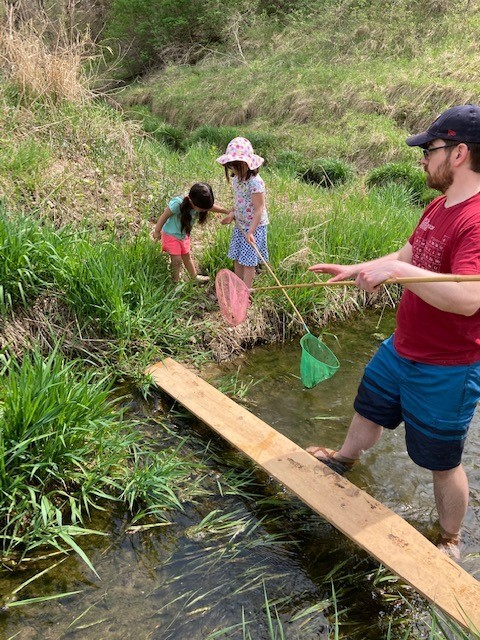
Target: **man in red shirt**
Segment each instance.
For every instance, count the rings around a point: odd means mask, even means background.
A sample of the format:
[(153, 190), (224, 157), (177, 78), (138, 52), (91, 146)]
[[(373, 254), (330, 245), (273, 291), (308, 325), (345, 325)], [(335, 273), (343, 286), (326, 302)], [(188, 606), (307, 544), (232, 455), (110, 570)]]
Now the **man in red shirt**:
[[(406, 285), (398, 308), (396, 331), (381, 346), (366, 368), (354, 403), (355, 413), (342, 447), (337, 451), (321, 447), (310, 447), (306, 450), (329, 466), (342, 473), (350, 469), (363, 453), (378, 441), (384, 428), (395, 429), (403, 420), (408, 454), (415, 463), (432, 471), (435, 501), (441, 530), (439, 546), (459, 559), (460, 529), (467, 509), (469, 490), (461, 459), (467, 433), (480, 393), (480, 281), (418, 283)], [(317, 264), (310, 267), (311, 271), (332, 274), (331, 282), (355, 277), (357, 286), (372, 293), (386, 278), (415, 277), (449, 274), (480, 275), (480, 106), (464, 105), (451, 108), (439, 116), (425, 132), (406, 138), (407, 145), (423, 148), (423, 164), (429, 186), (443, 193), (427, 207), (409, 240), (400, 250), (375, 260), (353, 265)]]

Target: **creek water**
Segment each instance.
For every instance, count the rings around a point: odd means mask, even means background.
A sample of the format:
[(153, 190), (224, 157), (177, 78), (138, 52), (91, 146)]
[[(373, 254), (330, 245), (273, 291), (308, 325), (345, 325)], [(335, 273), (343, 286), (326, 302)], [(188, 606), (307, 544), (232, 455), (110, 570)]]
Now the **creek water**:
[[(332, 637), (333, 607), (327, 608), (333, 582), (340, 607), (340, 638), (380, 640), (387, 637), (387, 620), (396, 620), (390, 638), (403, 638), (400, 623), (415, 625), (411, 638), (429, 637), (423, 620), (429, 619), (428, 605), (406, 586), (402, 593), (410, 600), (407, 607), (398, 596), (396, 584), (378, 573), (376, 563), (310, 510), (191, 417), (177, 416), (171, 425), (181, 435), (191, 434), (191, 453), (207, 470), (201, 482), (203, 496), (183, 503), (183, 512), (172, 513), (168, 525), (131, 532), (128, 517), (123, 511), (98, 513), (94, 526), (107, 532), (105, 537), (92, 536), (80, 542), (99, 573), (97, 578), (77, 557), (71, 557), (19, 594), (22, 598), (77, 591), (81, 593), (50, 601), (17, 608), (0, 615), (0, 640), (121, 640), (206, 640), (210, 638), (311, 640)], [(342, 363), (339, 372), (310, 391), (303, 388), (299, 378), (300, 347), (298, 341), (283, 345), (258, 347), (226, 365), (203, 372), (210, 382), (243, 391), (247, 408), (301, 446), (324, 444), (335, 447), (342, 441), (352, 413), (352, 403), (363, 368), (382, 338), (390, 334), (394, 321), (393, 314), (365, 313), (323, 337)], [(394, 432), (387, 432), (349, 476), (350, 480), (398, 513), (430, 538), (436, 530), (431, 474), (415, 466), (406, 455), (403, 430), (401, 426)], [(480, 531), (480, 419), (475, 415), (463, 461), (470, 480), (471, 501), (465, 524), (464, 568), (474, 575), (479, 571)], [(6, 595), (30, 576), (28, 571), (0, 576), (0, 592)], [(153, 433), (157, 427), (148, 423), (156, 407), (136, 402), (133, 409)], [(167, 411), (171, 404), (159, 396)]]

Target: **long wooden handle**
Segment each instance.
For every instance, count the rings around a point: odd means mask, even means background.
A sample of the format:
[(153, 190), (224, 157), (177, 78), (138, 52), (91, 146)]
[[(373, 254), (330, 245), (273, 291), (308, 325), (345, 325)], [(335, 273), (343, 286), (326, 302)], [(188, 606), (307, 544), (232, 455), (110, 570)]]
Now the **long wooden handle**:
[[(382, 284), (401, 284), (435, 282), (455, 282), (480, 281), (480, 275), (467, 275), (445, 274), (439, 274), (438, 276), (406, 277), (393, 278), (385, 280)], [(290, 284), (286, 284), (279, 286), (271, 286), (259, 287), (251, 289), (252, 292), (266, 291), (280, 289), (308, 288), (330, 286), (351, 286), (356, 284), (354, 280), (333, 281)]]
[[(265, 266), (273, 278), (277, 282), (277, 286), (272, 287), (276, 289), (281, 289), (293, 308), (298, 318), (303, 325), (303, 326), (308, 334), (309, 330), (300, 312), (297, 308), (293, 301), (285, 290), (285, 288), (280, 282), (278, 278), (272, 268), (268, 262), (263, 256), (260, 251), (255, 241), (249, 242), (248, 237), (244, 230), (238, 225), (237, 227), (241, 232), (246, 240), (253, 248), (259, 258)], [(258, 289), (252, 289), (253, 291)]]

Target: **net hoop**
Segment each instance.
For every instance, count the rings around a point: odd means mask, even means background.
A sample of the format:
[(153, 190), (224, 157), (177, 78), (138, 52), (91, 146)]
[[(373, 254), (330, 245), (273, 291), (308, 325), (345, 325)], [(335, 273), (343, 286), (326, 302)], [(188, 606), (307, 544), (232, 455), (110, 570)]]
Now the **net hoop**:
[(220, 311), (224, 319), (232, 326), (236, 326), (245, 321), (250, 300), (250, 291), (244, 281), (233, 272), (227, 269), (221, 269), (217, 274), (215, 280), (215, 289)]
[(321, 340), (310, 333), (308, 333), (301, 338), (300, 343), (302, 350), (300, 369), (301, 378), (303, 385), (307, 388), (312, 388), (320, 382), (333, 376), (340, 367), (340, 363), (335, 355)]

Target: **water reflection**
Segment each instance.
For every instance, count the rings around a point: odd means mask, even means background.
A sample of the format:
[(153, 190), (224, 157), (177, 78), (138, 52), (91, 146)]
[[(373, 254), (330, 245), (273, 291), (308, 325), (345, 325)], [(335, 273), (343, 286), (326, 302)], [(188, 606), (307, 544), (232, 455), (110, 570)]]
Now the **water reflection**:
[[(301, 350), (298, 343), (258, 348), (228, 365), (225, 375), (238, 375), (243, 385), (250, 384), (246, 402), (256, 415), (302, 447), (317, 444), (335, 448), (341, 445), (353, 411), (352, 405), (364, 366), (376, 350), (381, 340), (390, 335), (394, 326), (394, 314), (390, 313), (379, 318), (378, 313), (366, 312), (354, 320), (341, 326), (335, 334), (322, 336), (326, 343), (333, 350), (340, 362), (340, 369), (333, 377), (308, 390), (303, 388), (299, 376)], [(350, 480), (401, 515), (426, 535), (431, 535), (436, 523), (431, 473), (415, 465), (406, 454), (403, 426), (392, 432), (386, 430), (378, 444), (362, 458), (362, 462), (349, 475)], [(478, 410), (472, 423), (464, 455), (464, 466), (469, 477), (471, 498), (464, 529), (465, 555), (478, 554), (480, 547), (480, 468), (478, 464), (480, 457), (480, 415)], [(475, 574), (478, 568), (478, 559), (466, 557), (464, 568)]]
[[(345, 628), (341, 637), (358, 640), (407, 637), (401, 629), (390, 635), (388, 621), (401, 626), (404, 605), (395, 593), (389, 601), (387, 582), (375, 587), (376, 564), (352, 543), (209, 430), (191, 418), (172, 425), (180, 435), (191, 436), (188, 453), (203, 471), (203, 494), (195, 501), (183, 503), (183, 512), (171, 513), (170, 525), (129, 533), (129, 520), (125, 513), (100, 512), (94, 525), (108, 533), (107, 538), (92, 538), (81, 543), (100, 575), (100, 580), (73, 556), (21, 595), (25, 598), (80, 589), (82, 594), (18, 609), (0, 617), (0, 640), (204, 640), (211, 638), (271, 640), (269, 624), (278, 629), (277, 615), (287, 640), (315, 640), (333, 637), (325, 612), (331, 591), (330, 576), (334, 571)], [(394, 321), (391, 315), (378, 321), (378, 314), (366, 314), (343, 326), (336, 336), (323, 336), (340, 361), (342, 367), (334, 377), (309, 390), (303, 389), (299, 377), (300, 347), (297, 341), (289, 345), (262, 347), (208, 375), (214, 381), (233, 379), (244, 388), (250, 384), (247, 399), (250, 410), (301, 446), (316, 444), (340, 445), (352, 413), (352, 403), (363, 368), (381, 339), (390, 333)], [(435, 520), (430, 473), (415, 466), (406, 455), (402, 429), (387, 433), (349, 479), (428, 534)], [(480, 491), (480, 436), (476, 417), (465, 454), (465, 464), (471, 485), (471, 503), (465, 524), (467, 553), (479, 551)], [(27, 572), (0, 575), (0, 593), (9, 593), (31, 575)], [(162, 431), (148, 420), (154, 407), (143, 408), (146, 428), (162, 442)], [(410, 590), (407, 598), (418, 607), (418, 621), (424, 617), (428, 606)], [(471, 557), (464, 567), (475, 574), (479, 560)], [(265, 597), (272, 606), (270, 623), (266, 612)], [(414, 637), (429, 637), (418, 625)], [(244, 634), (242, 619), (246, 621), (249, 636)], [(228, 628), (222, 636), (213, 634)]]

